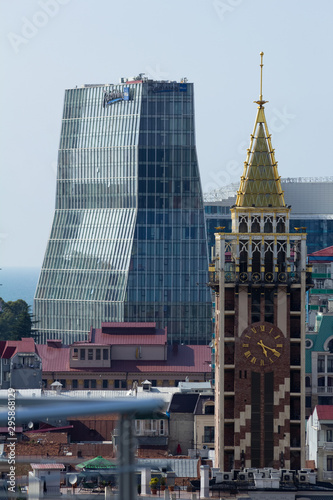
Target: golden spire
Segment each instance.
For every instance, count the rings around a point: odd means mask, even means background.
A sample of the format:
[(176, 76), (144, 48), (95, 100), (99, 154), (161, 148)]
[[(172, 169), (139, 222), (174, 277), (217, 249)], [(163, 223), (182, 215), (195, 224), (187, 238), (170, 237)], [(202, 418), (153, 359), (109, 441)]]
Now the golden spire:
[(286, 206), (277, 167), (277, 163), (274, 152), (267, 124), (263, 105), (268, 101), (263, 101), (262, 88), (263, 58), (263, 52), (261, 52), (260, 77), (260, 93), (259, 100), (255, 101), (258, 105), (257, 114), (253, 131), (251, 135), (250, 147), (247, 151), (247, 157), (244, 163), (244, 170), (237, 195), (236, 202), (236, 207), (271, 207), (277, 208)]

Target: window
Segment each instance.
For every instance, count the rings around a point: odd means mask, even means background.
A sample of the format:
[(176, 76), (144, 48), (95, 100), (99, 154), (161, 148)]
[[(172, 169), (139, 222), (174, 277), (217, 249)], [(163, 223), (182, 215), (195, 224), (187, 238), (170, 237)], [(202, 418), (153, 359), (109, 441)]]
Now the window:
[(333, 430), (331, 429), (330, 429), (326, 431), (326, 441), (329, 442), (333, 442)]
[(88, 349), (88, 359), (89, 361), (93, 360), (93, 349)]
[(65, 389), (66, 387), (66, 380), (64, 379), (60, 379), (60, 383), (62, 384), (62, 388)]
[(109, 359), (108, 354), (108, 349), (103, 349), (103, 360), (107, 360)]
[(115, 380), (114, 383), (114, 387), (117, 389), (126, 389), (127, 387), (126, 380)]
[(108, 389), (108, 380), (106, 379), (105, 378), (102, 382), (102, 388), (104, 389)]
[(90, 381), (90, 385), (91, 389), (96, 389), (96, 380), (94, 379)]
[(101, 360), (101, 349), (96, 349), (96, 360)]
[(333, 372), (333, 356), (328, 356), (327, 361), (327, 372)]
[(164, 420), (160, 420), (159, 423), (159, 435), (165, 435), (166, 433), (166, 427), (165, 422)]
[(47, 387), (47, 379), (42, 379), (42, 385), (43, 389), (46, 389)]
[(72, 382), (72, 389), (78, 389), (78, 381), (77, 379), (73, 379)]
[(90, 380), (86, 379), (84, 381), (84, 389), (89, 389), (89, 381)]
[(327, 471), (333, 471), (333, 457), (332, 455), (328, 455), (327, 458)]
[(85, 349), (80, 349), (80, 360), (85, 360)]
[(72, 359), (77, 360), (78, 358), (78, 349), (76, 348), (74, 348), (72, 352)]
[(325, 370), (325, 357), (323, 355), (319, 355), (318, 358), (318, 373), (323, 373)]
[(214, 426), (206, 426), (204, 427), (204, 431), (203, 442), (206, 443), (213, 443), (214, 441)]
[(204, 414), (207, 415), (214, 415), (214, 404), (208, 403), (207, 403), (204, 408)]

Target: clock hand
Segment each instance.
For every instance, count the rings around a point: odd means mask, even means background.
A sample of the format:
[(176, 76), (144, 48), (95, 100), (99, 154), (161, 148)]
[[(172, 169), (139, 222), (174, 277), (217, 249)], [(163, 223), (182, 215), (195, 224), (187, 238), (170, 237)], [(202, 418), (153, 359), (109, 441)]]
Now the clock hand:
[(263, 348), (263, 352), (266, 357), (267, 357), (267, 350), (264, 348), (266, 347), (263, 343), (261, 339), (259, 343), (258, 341), (257, 344), (261, 346)]
[(277, 353), (279, 352), (275, 349), (273, 348), (271, 348), (269, 347), (263, 344), (262, 343), (262, 347), (268, 349), (274, 353), (274, 354)]

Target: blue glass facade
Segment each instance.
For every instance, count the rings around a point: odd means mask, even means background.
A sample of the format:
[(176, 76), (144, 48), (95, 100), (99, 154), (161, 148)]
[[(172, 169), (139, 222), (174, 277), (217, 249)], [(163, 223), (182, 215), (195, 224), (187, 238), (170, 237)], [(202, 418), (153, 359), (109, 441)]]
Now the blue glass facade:
[(161, 327), (167, 326), (169, 342), (194, 343), (209, 343), (211, 336), (211, 303), (210, 292), (206, 285), (208, 278), (208, 262), (204, 212), (195, 143), (194, 126), (193, 83), (155, 82), (146, 80), (109, 86), (87, 86), (66, 91), (58, 163), (56, 206), (53, 224), (34, 301), (34, 310), (39, 340), (45, 343), (48, 338), (62, 338), (65, 343), (86, 338), (91, 325), (98, 328), (102, 321), (154, 321)]

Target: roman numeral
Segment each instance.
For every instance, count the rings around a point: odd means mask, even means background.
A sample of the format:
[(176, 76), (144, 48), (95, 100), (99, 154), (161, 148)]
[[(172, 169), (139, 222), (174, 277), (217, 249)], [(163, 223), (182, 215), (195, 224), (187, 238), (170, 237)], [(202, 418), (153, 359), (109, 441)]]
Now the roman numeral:
[(282, 336), (278, 335), (274, 337), (275, 340), (281, 337)]
[(247, 343), (243, 343), (242, 347), (249, 347), (249, 344)]
[(262, 358), (260, 361), (260, 366), (265, 366), (264, 360)]
[(244, 354), (246, 358), (249, 358), (251, 356), (251, 352), (250, 351), (246, 351)]
[(263, 331), (264, 333), (265, 329), (265, 325), (260, 325), (260, 331)]
[(275, 363), (274, 362), (270, 357), (269, 360), (271, 363)]
[(253, 333), (257, 333), (255, 328), (253, 327), (252, 326), (251, 330)]
[(255, 364), (256, 363), (256, 359), (254, 356), (251, 360), (251, 363)]
[(283, 344), (276, 344), (277, 349), (278, 348), (282, 348), (283, 346)]

